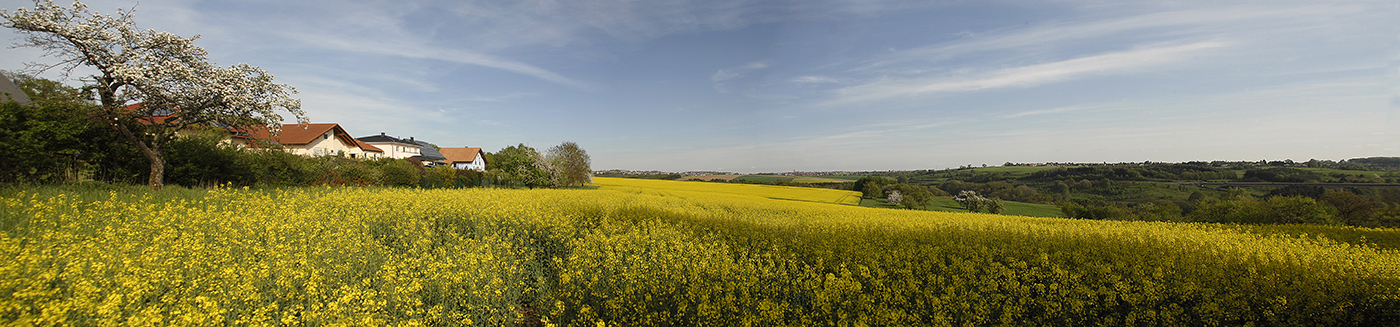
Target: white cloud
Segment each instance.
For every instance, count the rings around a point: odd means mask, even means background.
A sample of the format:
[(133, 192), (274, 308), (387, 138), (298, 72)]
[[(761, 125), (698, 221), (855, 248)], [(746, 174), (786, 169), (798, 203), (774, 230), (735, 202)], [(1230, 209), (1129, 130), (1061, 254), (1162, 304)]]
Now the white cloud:
[(1222, 47), (1227, 44), (1218, 40), (1181, 45), (1156, 47), (1103, 54), (1049, 63), (1002, 69), (967, 77), (938, 76), (907, 79), (895, 79), (887, 78), (875, 82), (835, 90), (838, 98), (832, 103), (847, 103), (886, 99), (894, 97), (941, 92), (960, 92), (1012, 87), (1027, 87), (1077, 78), (1089, 75), (1101, 75), (1118, 74), (1177, 61), (1204, 54), (1204, 50)]
[(335, 50), (369, 53), (410, 58), (429, 59), (475, 65), (504, 70), (529, 76), (552, 82), (585, 89), (590, 88), (587, 84), (529, 64), (486, 54), (451, 48), (427, 45), (426, 42), (415, 42), (413, 37), (392, 38), (395, 42), (381, 42), (368, 39), (349, 39), (328, 35), (297, 34), (288, 36), (299, 40), (304, 43)]
[(762, 61), (757, 62), (753, 62), (742, 66), (718, 70), (716, 73), (711, 76), (711, 81), (716, 82), (721, 82), (741, 77), (744, 75), (754, 71), (769, 68), (769, 63)]
[(895, 52), (856, 70), (872, 70), (905, 62), (924, 62), (960, 58), (971, 54), (991, 51), (1036, 49), (1040, 51), (1059, 46), (1069, 46), (1075, 42), (1101, 40), (1118, 37), (1133, 39), (1154, 39), (1216, 38), (1247, 29), (1267, 29), (1266, 33), (1277, 32), (1278, 22), (1287, 25), (1315, 26), (1320, 23), (1325, 24), (1337, 16), (1361, 12), (1367, 9), (1355, 5), (1329, 4), (1294, 7), (1236, 6), (1217, 8), (1155, 12), (1133, 16), (1061, 22), (1020, 29), (1005, 29), (977, 33), (965, 32), (961, 34), (963, 40)]
[[(741, 83), (743, 82), (733, 80), (739, 79), (753, 72), (769, 68), (768, 62), (762, 61), (748, 63), (741, 66), (717, 70), (711, 77), (715, 90), (721, 93), (729, 93), (734, 92), (736, 88), (731, 86), (732, 83)], [(761, 96), (757, 94), (752, 94), (752, 92), (748, 92), (750, 97)]]
[(1062, 107), (1050, 109), (1025, 111), (1001, 116), (1004, 118), (1018, 118), (1028, 116), (1048, 114), (1052, 114), (1072, 112), (1087, 109), (1085, 106), (1070, 106), (1066, 107)]
[(824, 76), (819, 76), (810, 75), (806, 76), (799, 76), (788, 81), (801, 84), (813, 84), (832, 83), (836, 83), (839, 81), (835, 78)]

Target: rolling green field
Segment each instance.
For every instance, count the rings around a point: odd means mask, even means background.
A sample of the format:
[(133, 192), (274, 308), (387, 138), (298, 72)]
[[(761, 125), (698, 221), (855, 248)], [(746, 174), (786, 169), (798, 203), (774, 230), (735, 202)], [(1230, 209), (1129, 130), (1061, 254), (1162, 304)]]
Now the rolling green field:
[[(1006, 207), (1006, 211), (1002, 214), (1009, 215), (1036, 217), (1063, 217), (1063, 214), (1059, 207), (1054, 205), (1026, 203), (1010, 201), (1005, 201)], [(969, 212), (950, 197), (935, 197), (932, 204), (926, 208), (921, 208), (921, 210), (948, 212), (960, 212), (964, 213)], [(884, 208), (906, 210), (901, 206), (897, 206), (889, 204), (883, 199), (878, 198), (874, 199), (862, 198), (860, 204), (863, 207)]]
[(865, 176), (859, 176), (839, 175), (823, 175), (819, 176), (814, 176), (816, 177), (834, 179), (838, 179), (854, 181), (858, 180)]

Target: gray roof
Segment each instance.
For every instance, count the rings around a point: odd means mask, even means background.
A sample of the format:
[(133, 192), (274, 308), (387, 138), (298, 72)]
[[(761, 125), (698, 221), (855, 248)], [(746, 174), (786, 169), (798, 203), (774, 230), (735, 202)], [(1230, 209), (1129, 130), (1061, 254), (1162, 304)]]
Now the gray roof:
[(362, 137), (357, 138), (358, 140), (369, 143), (388, 142), (392, 142), (412, 145), (416, 143), (407, 139), (396, 138), (391, 136), (388, 136), (383, 133), (379, 135), (375, 135)]
[(2, 73), (0, 73), (0, 102), (12, 100), (23, 105), (27, 105), (32, 102), (28, 95), (23, 91), (10, 79)]
[(420, 152), (421, 160), (433, 161), (436, 160), (446, 160), (446, 157), (444, 156), (438, 151), (432, 145), (427, 142), (419, 140), (414, 141), (421, 146)]

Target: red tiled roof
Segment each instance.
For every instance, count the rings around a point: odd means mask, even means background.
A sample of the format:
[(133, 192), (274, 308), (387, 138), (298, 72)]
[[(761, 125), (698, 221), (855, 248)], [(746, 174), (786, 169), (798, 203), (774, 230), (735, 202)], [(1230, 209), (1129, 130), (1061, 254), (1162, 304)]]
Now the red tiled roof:
[(442, 148), (438, 151), (447, 159), (445, 161), (449, 164), (459, 162), (470, 162), (475, 161), (482, 151), (482, 149), (478, 147), (472, 148)]
[[(179, 118), (172, 115), (163, 115), (159, 116), (147, 116), (137, 117), (136, 120), (144, 125), (163, 124), (170, 120), (178, 119)], [(129, 113), (145, 109), (143, 103), (130, 104), (130, 105), (123, 106), (118, 109)]]
[(283, 125), (279, 134), (274, 136), (266, 127), (260, 128), (243, 129), (251, 138), (266, 141), (282, 144), (306, 144), (310, 143), (327, 132), (338, 128), (338, 124), (332, 123), (309, 123), (307, 124), (293, 124)]
[[(341, 139), (342, 143), (360, 145), (359, 141), (350, 136), (337, 123), (308, 123), (304, 124), (285, 124), (278, 135), (273, 136), (267, 128), (240, 128), (237, 132), (247, 133), (241, 138), (248, 138), (286, 145), (302, 145), (310, 143), (327, 132), (333, 132), (334, 136)], [(375, 151), (381, 152), (383, 150), (370, 146)], [(362, 149), (369, 149), (361, 145)]]

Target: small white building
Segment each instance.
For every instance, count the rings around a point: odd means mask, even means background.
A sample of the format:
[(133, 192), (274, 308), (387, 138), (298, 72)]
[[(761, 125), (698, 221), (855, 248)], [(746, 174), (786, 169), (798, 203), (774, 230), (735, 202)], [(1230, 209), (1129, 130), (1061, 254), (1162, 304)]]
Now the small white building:
[(485, 171), (486, 167), (486, 160), (484, 156), (484, 151), (478, 147), (465, 147), (461, 148), (442, 148), (438, 151), (446, 158), (444, 163), (455, 169), (470, 169), (480, 171)]

